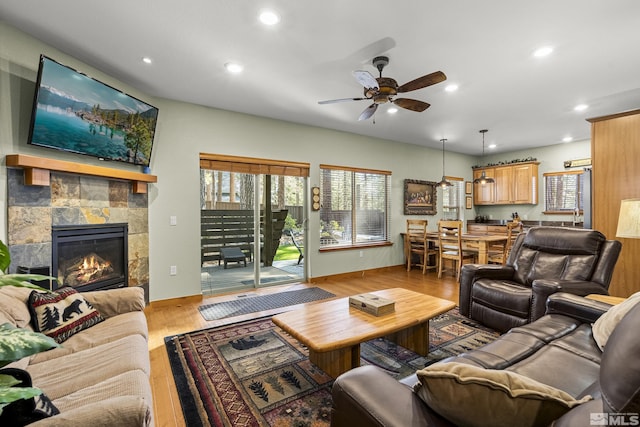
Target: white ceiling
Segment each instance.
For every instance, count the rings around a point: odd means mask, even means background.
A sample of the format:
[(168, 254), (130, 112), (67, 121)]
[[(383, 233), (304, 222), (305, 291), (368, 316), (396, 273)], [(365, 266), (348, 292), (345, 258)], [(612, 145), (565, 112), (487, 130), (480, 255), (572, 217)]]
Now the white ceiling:
[[(496, 153), (560, 143), (565, 135), (581, 141), (590, 137), (590, 126), (584, 119), (640, 108), (640, 1), (634, 0), (498, 0), (400, 1), (354, 0), (289, 1), (281, 0), (112, 0), (104, 3), (82, 0), (3, 0), (0, 4), (1, 20), (150, 95), (440, 149), (440, 138), (447, 138), (447, 150), (477, 155), (482, 153), (482, 138), (478, 131), (487, 127), (486, 144), (497, 143)], [(395, 115), (386, 114), (387, 103), (378, 109), (375, 122), (356, 120), (369, 101), (319, 105), (320, 100), (363, 96), (363, 90), (350, 73), (361, 68), (378, 76), (370, 60), (383, 53), (391, 58), (382, 75), (395, 78), (399, 85), (439, 69), (447, 75), (448, 81), (402, 95), (432, 104), (422, 114), (402, 109)], [(257, 14), (266, 7), (279, 13), (282, 21), (275, 27), (265, 27), (257, 21)], [(245, 68), (241, 75), (228, 75), (223, 66), (229, 61), (241, 62)], [(531, 53), (542, 45), (553, 45), (555, 51), (546, 58), (534, 58)], [(448, 83), (459, 84), (459, 90), (451, 94), (443, 90)], [(583, 113), (572, 110), (579, 102), (591, 106)], [(153, 58), (152, 66), (141, 62), (144, 55)]]

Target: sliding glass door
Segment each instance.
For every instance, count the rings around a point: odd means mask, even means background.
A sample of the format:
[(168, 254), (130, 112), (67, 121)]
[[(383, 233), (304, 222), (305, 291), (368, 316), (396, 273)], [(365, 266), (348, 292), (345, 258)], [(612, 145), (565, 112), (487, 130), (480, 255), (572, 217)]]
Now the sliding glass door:
[[(259, 180), (259, 186), (262, 197), (260, 205), (260, 226), (262, 241), (260, 246), (261, 258), (259, 265), (258, 286), (262, 286), (295, 281), (302, 281), (306, 276), (304, 270), (304, 250), (305, 236), (304, 227), (306, 223), (304, 202), (305, 198), (305, 178), (292, 176), (274, 175), (260, 175)], [(264, 203), (265, 199), (271, 203)]]
[[(204, 167), (201, 159), (201, 257), (202, 265), (201, 280), (203, 293), (218, 293), (302, 281), (307, 277), (304, 258), (306, 215), (306, 198), (307, 177), (294, 174), (254, 173), (249, 167), (247, 172), (235, 172), (231, 170), (220, 170), (229, 166), (220, 162), (204, 162), (204, 166), (223, 166), (219, 169)], [(274, 172), (280, 172), (283, 168), (269, 168)]]

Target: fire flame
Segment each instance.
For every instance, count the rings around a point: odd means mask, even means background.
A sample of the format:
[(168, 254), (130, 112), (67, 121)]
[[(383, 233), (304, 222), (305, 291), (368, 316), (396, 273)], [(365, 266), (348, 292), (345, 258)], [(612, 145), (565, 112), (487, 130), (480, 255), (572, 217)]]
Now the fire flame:
[(85, 257), (82, 262), (78, 270), (78, 277), (80, 280), (87, 281), (91, 280), (95, 275), (110, 267), (111, 263), (107, 261), (101, 263), (96, 260), (94, 255), (89, 258)]

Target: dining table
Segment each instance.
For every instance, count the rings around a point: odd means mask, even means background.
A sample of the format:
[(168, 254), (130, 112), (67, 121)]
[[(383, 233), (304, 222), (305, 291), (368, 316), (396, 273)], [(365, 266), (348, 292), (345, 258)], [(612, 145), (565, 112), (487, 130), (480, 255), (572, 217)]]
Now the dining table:
[[(488, 255), (490, 245), (503, 244), (507, 242), (507, 234), (475, 234), (463, 233), (461, 239), (467, 248), (477, 250), (478, 252), (478, 264), (488, 264)], [(436, 245), (438, 244), (438, 233), (434, 231), (427, 233), (427, 241)], [(405, 243), (405, 257), (408, 255), (407, 248), (406, 236), (403, 236)]]

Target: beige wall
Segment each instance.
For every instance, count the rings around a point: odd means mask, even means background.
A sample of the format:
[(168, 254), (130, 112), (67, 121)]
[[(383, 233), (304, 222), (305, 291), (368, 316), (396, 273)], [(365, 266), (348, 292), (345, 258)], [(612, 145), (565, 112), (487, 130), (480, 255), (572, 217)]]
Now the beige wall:
[[(394, 246), (364, 250), (361, 258), (357, 250), (318, 254), (318, 239), (309, 238), (306, 255), (310, 269), (310, 276), (315, 277), (400, 264), (404, 261), (399, 233), (404, 230), (405, 218), (403, 214), (402, 197), (404, 179), (439, 180), (442, 173), (440, 152), (434, 150), (333, 131), (169, 101), (160, 103), (161, 127), (154, 152), (152, 172), (159, 177), (158, 185), (153, 187), (150, 196), (150, 252), (153, 290), (152, 296), (161, 299), (171, 297), (175, 289), (199, 283), (199, 186), (198, 153), (204, 152), (293, 161), (311, 162), (309, 186), (319, 185), (319, 163), (388, 170), (392, 171), (392, 224), (391, 235)], [(469, 177), (473, 159), (463, 155), (449, 154), (447, 158), (452, 166), (446, 170), (448, 174)], [(320, 232), (319, 212), (310, 212), (309, 217), (309, 237)], [(180, 250), (164, 250), (162, 242), (176, 242)], [(178, 266), (179, 276), (168, 276), (168, 268), (172, 263)], [(178, 216), (178, 224), (175, 228), (168, 225), (170, 215)], [(164, 284), (156, 289), (156, 278)], [(434, 224), (438, 217), (428, 217)], [(199, 292), (197, 288), (190, 288), (192, 293)]]
[[(100, 163), (91, 158), (32, 147), (26, 144), (39, 55), (43, 53), (158, 107), (160, 112), (151, 163), (152, 173), (158, 176), (158, 183), (149, 186), (149, 227), (150, 299), (157, 300), (200, 294), (199, 209), (199, 173), (198, 154), (202, 152), (306, 162), (311, 164), (310, 186), (319, 185), (319, 163), (388, 170), (392, 172), (392, 217), (391, 236), (394, 246), (364, 250), (361, 258), (358, 250), (318, 254), (318, 239), (310, 239), (305, 259), (311, 267), (310, 276), (315, 277), (401, 264), (403, 257), (400, 235), (405, 226), (402, 201), (404, 179), (439, 181), (442, 174), (441, 151), (417, 146), (230, 112), (163, 99), (153, 98), (38, 41), (0, 22), (0, 154), (3, 163), (5, 154), (22, 153), (85, 163)], [(471, 166), (477, 163), (477, 158), (454, 153), (446, 153), (446, 174), (471, 180)], [(4, 195), (0, 198), (0, 238), (6, 241), (6, 172), (0, 174), (0, 186)], [(309, 235), (320, 228), (318, 212), (309, 212)], [(177, 265), (178, 275), (169, 276), (169, 265)], [(127, 169), (132, 167), (113, 162), (108, 167)], [(177, 226), (169, 226), (169, 216), (177, 216)], [(466, 219), (475, 217), (475, 210), (465, 210)], [(435, 224), (439, 216), (428, 217), (430, 223)], [(540, 154), (526, 154), (539, 158)]]

